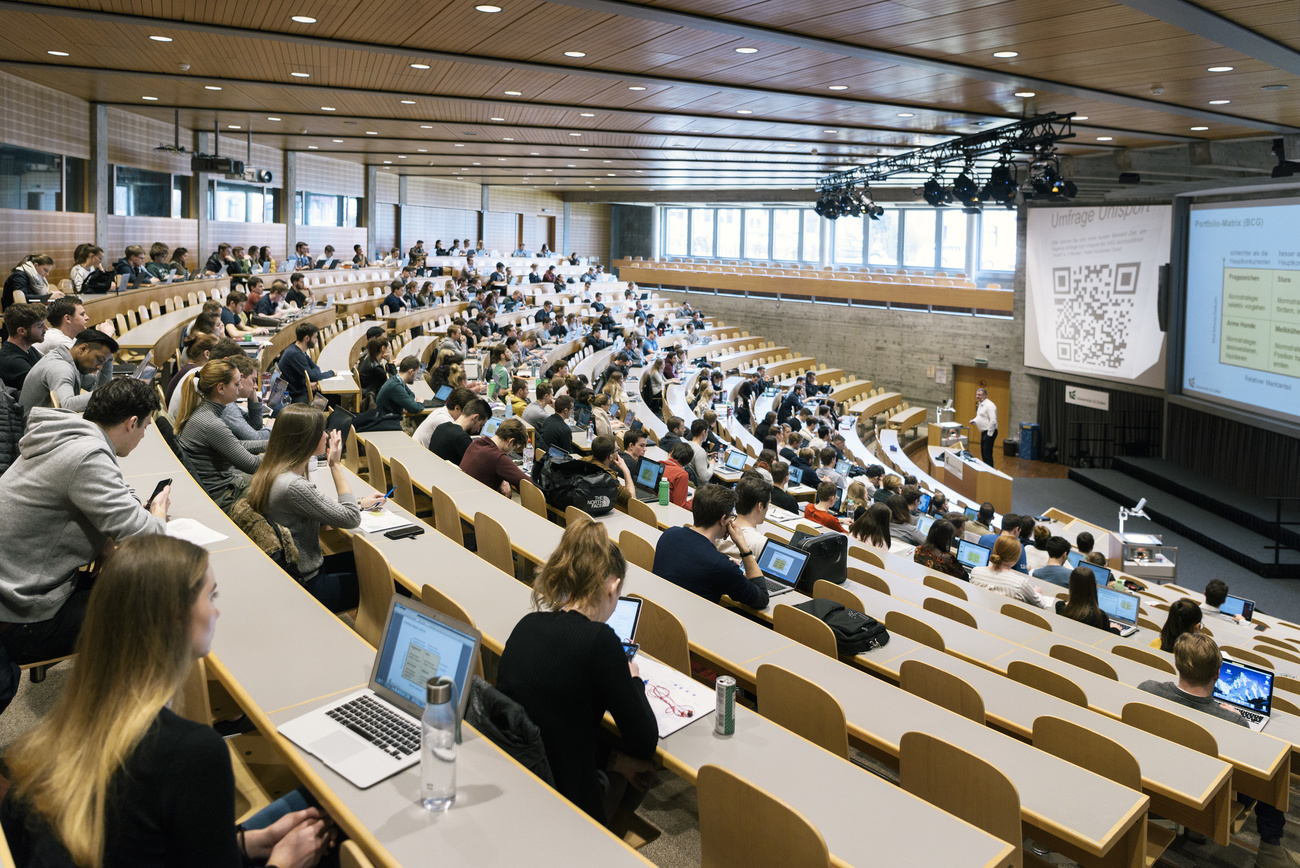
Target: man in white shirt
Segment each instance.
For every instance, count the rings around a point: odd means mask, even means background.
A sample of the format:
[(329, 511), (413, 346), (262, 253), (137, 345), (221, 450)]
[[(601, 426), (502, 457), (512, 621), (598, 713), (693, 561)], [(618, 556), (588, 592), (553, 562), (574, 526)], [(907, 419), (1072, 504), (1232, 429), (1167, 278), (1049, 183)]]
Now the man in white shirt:
[(464, 405), (475, 399), (475, 395), (467, 389), (457, 388), (450, 393), (443, 407), (437, 408), (424, 417), (412, 436), (422, 446), (427, 449), (433, 432), (443, 423), (451, 421), (457, 421), (461, 415)]
[(718, 465), (710, 462), (709, 456), (704, 447), (709, 433), (709, 425), (704, 419), (696, 419), (691, 423), (689, 444), (691, 445), (694, 456), (690, 464), (694, 471), (697, 486), (705, 485), (710, 481)]
[(554, 398), (551, 385), (547, 382), (541, 382), (535, 388), (535, 401), (527, 405), (521, 416), (522, 420), (529, 425), (535, 428), (548, 416), (554, 412), (553, 408)]
[(981, 459), (992, 468), (994, 464), (994, 447), (997, 436), (997, 407), (988, 397), (984, 388), (978, 388), (976, 395), (977, 404), (976, 411), (976, 416), (969, 422), (981, 432)]
[[(32, 346), (41, 356), (58, 347), (72, 348), (78, 334), (89, 328), (89, 317), (85, 310), (81, 299), (76, 296), (65, 296), (48, 304), (46, 317), (47, 327), (42, 341)], [(115, 336), (115, 330), (111, 321), (107, 321), (98, 329), (111, 337)]]
[[(760, 477), (746, 474), (736, 485), (737, 500), (734, 527), (740, 530), (743, 539), (747, 547), (757, 558), (766, 545), (767, 538), (760, 528), (764, 521), (771, 502), (771, 492), (772, 486)], [(714, 543), (718, 551), (739, 562), (739, 551), (734, 540), (728, 535)]]

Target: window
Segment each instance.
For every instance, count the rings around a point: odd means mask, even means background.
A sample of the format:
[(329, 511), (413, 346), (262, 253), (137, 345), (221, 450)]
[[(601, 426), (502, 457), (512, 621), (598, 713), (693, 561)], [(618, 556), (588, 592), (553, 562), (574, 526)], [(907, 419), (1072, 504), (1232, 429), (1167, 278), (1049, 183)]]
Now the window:
[(943, 212), (940, 227), (941, 234), (940, 247), (940, 268), (965, 270), (968, 232), (968, 215), (960, 211), (947, 210)]
[(863, 217), (843, 216), (834, 221), (834, 237), (835, 241), (834, 258), (835, 263), (862, 264), (863, 242)]
[(63, 158), (57, 155), (0, 144), (0, 207), (19, 210), (56, 211), (62, 209), (63, 171)]
[[(217, 181), (214, 202), (211, 212), (212, 219), (227, 222), (271, 223), (276, 221), (281, 191), (277, 189)], [(322, 197), (331, 200), (338, 197)]]
[(688, 212), (684, 209), (665, 209), (665, 243), (664, 247), (666, 255), (675, 255), (680, 256), (688, 254)]
[(337, 196), (306, 192), (298, 194), (295, 211), (298, 225), (355, 227), (357, 223), (357, 216), (359, 209), (359, 200), (353, 197)]
[(868, 220), (868, 261), (869, 265), (898, 266), (898, 250), (900, 213), (897, 209), (885, 210), (878, 220)]
[(114, 188), (113, 213), (117, 215), (134, 216), (169, 217), (172, 212), (172, 178), (170, 174), (128, 167), (113, 166)]
[(746, 259), (766, 260), (769, 255), (769, 210), (750, 209), (745, 211), (745, 235), (744, 246)]
[(171, 217), (176, 218), (191, 218), (191, 196), (192, 178), (188, 176), (174, 175), (173, 179), (171, 205)]
[(713, 253), (714, 239), (714, 213), (712, 209), (692, 209), (691, 214), (691, 247), (690, 252), (692, 256), (712, 257)]
[(979, 271), (1003, 271), (1010, 272), (1015, 270), (1017, 255), (1017, 212), (1013, 210), (985, 210), (980, 218)]
[(87, 160), (67, 156), (64, 160), (65, 173), (64, 182), (64, 210), (70, 212), (83, 212), (87, 211), (86, 196)]
[(739, 209), (718, 209), (716, 213), (717, 231), (717, 256), (721, 258), (740, 259), (741, 213)]
[(772, 245), (771, 258), (777, 260), (787, 260), (791, 261), (799, 259), (799, 236), (801, 216), (800, 210), (794, 209), (777, 209), (772, 211)]
[(822, 226), (822, 220), (812, 209), (802, 211), (803, 232), (802, 245), (802, 261), (820, 262), (820, 234)]
[(903, 231), (904, 235), (903, 254), (903, 265), (912, 267), (935, 268), (935, 253), (936, 211), (931, 209), (925, 210), (908, 210), (904, 216)]

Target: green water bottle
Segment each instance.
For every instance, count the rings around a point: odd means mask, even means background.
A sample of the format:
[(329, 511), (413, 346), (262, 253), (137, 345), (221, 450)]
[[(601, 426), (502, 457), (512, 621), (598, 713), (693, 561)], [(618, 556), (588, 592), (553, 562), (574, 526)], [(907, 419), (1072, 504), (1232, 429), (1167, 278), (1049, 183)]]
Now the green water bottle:
[(666, 506), (669, 502), (669, 484), (666, 477), (661, 477), (658, 490), (658, 498), (660, 506)]

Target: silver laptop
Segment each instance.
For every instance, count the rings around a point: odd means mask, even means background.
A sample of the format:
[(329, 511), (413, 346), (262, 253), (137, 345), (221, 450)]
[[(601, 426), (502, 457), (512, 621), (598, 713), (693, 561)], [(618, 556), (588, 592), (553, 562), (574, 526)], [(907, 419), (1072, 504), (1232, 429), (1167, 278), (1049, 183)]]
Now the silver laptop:
[(480, 380), (480, 364), (478, 359), (474, 358), (466, 358), (463, 362), (463, 367), (465, 374), (467, 380), (472, 381)]
[(635, 495), (638, 500), (648, 503), (658, 501), (658, 493), (659, 481), (663, 471), (663, 464), (647, 457), (642, 457), (634, 481)]
[(1102, 586), (1097, 587), (1098, 604), (1111, 620), (1111, 624), (1120, 631), (1120, 635), (1126, 637), (1138, 632), (1137, 622), (1140, 600), (1137, 595)]
[(758, 565), (764, 576), (769, 596), (780, 595), (796, 589), (809, 555), (800, 550), (769, 539), (758, 558)]
[(366, 788), (420, 761), (420, 718), (423, 713), (427, 679), (440, 675), (453, 679), (459, 715), (463, 715), (467, 702), (467, 686), (480, 650), (481, 634), (476, 629), (406, 598), (394, 594), (367, 689), (358, 691), (279, 726), (277, 731), (360, 788)]
[(1244, 663), (1224, 658), (1215, 684), (1213, 696), (1216, 700), (1229, 704), (1241, 714), (1253, 731), (1262, 731), (1270, 719), (1274, 679), (1274, 672)]

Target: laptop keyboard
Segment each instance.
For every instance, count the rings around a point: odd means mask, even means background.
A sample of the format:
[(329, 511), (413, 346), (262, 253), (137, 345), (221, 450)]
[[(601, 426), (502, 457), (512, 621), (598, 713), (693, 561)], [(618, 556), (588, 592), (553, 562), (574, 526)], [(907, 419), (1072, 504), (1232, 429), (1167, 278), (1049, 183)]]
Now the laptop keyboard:
[(769, 594), (791, 590), (789, 585), (780, 583), (770, 579), (765, 578), (764, 580)]
[(1239, 708), (1238, 711), (1246, 720), (1256, 723), (1260, 723), (1265, 720), (1264, 716), (1256, 712)]
[(373, 744), (397, 760), (418, 752), (420, 743), (420, 726), (396, 714), (370, 696), (361, 696), (327, 712), (327, 716)]

